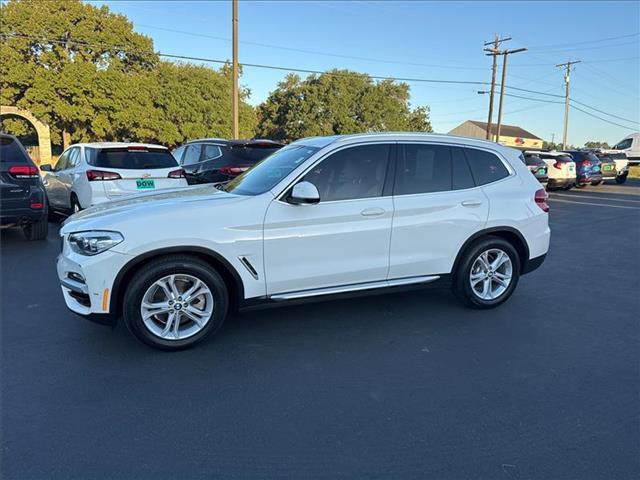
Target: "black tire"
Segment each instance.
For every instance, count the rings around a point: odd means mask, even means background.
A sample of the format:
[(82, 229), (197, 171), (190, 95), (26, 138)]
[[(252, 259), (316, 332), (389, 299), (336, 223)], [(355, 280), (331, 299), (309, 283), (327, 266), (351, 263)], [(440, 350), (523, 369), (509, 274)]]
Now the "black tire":
[(82, 208), (78, 199), (74, 192), (73, 194), (72, 192), (70, 199), (71, 206), (70, 215), (72, 215), (82, 210)]
[(592, 186), (597, 186), (603, 183), (603, 182), (601, 179), (600, 181), (592, 182), (591, 183)]
[(581, 189), (586, 187), (586, 184), (575, 183), (575, 188)]
[(37, 222), (28, 224), (23, 227), (23, 232), (27, 240), (31, 241), (46, 240), (48, 233), (48, 219), (46, 215), (44, 218)]
[(617, 184), (623, 184), (626, 182), (628, 174), (625, 174), (617, 176), (615, 180)]
[(566, 191), (568, 191), (572, 189), (575, 185), (576, 184), (568, 184), (562, 187), (562, 189)]
[[(140, 269), (130, 281), (124, 296), (123, 313), (124, 321), (128, 329), (142, 342), (152, 347), (164, 350), (178, 350), (191, 347), (217, 331), (222, 325), (227, 315), (229, 300), (228, 290), (222, 278), (210, 265), (196, 257), (185, 255), (173, 255), (160, 258), (149, 263)], [(214, 308), (212, 315), (202, 330), (192, 336), (182, 339), (168, 340), (154, 334), (146, 327), (142, 318), (141, 307), (143, 296), (153, 283), (165, 276), (173, 274), (184, 274), (194, 276), (206, 284), (213, 296)]]
[[(502, 304), (510, 297), (517, 286), (521, 270), (520, 259), (518, 253), (512, 244), (501, 238), (493, 236), (487, 236), (478, 240), (470, 245), (463, 254), (454, 273), (452, 288), (454, 295), (468, 307), (478, 309), (487, 309), (496, 307)], [(469, 281), (472, 267), (474, 263), (482, 253), (491, 249), (498, 249), (506, 253), (511, 261), (512, 267), (512, 274), (511, 281), (505, 291), (496, 298), (491, 300), (486, 300), (479, 297), (473, 290)]]

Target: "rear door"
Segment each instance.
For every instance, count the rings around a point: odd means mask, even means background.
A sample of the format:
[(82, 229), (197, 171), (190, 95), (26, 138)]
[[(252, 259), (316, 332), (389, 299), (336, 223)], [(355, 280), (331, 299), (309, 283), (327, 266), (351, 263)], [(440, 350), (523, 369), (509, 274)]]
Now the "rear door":
[(429, 143), (408, 143), (399, 145), (395, 182), (393, 193), (394, 211), (390, 253), (389, 279), (449, 273), (459, 249), (468, 238), (486, 224), (490, 205), (479, 183), (475, 182), (469, 164), (462, 148)]
[(144, 192), (150, 192), (170, 188), (186, 186), (185, 178), (172, 177), (168, 175), (179, 170), (177, 162), (167, 148), (125, 147), (123, 148), (109, 148), (99, 150), (96, 155), (86, 159), (89, 165), (88, 176), (92, 176), (92, 171), (114, 173), (119, 177), (100, 180), (101, 175), (97, 175), (98, 180), (92, 181), (102, 181), (108, 199)]

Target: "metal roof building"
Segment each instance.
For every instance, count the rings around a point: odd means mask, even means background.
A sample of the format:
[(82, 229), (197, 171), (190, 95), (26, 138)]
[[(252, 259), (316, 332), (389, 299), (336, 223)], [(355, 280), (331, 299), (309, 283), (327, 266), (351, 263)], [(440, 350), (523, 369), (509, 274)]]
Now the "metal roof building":
[[(542, 149), (543, 140), (535, 135), (520, 127), (516, 126), (502, 124), (498, 142), (506, 146), (524, 149)], [(487, 126), (486, 122), (467, 120), (447, 133), (451, 134), (475, 138), (485, 139)], [(496, 125), (492, 123), (491, 130), (491, 134), (494, 139), (497, 132)]]

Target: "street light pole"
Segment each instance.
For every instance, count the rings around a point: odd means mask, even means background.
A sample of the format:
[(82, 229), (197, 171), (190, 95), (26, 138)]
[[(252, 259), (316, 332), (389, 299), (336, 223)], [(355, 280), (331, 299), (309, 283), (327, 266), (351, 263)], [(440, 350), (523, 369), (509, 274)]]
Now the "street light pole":
[(238, 0), (232, 0), (232, 136), (235, 140), (239, 138), (239, 99), (238, 76)]

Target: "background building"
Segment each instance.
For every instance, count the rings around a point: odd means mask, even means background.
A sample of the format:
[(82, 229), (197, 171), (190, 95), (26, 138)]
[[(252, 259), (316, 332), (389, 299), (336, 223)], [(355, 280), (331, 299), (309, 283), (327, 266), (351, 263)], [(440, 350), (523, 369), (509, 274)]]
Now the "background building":
[[(524, 149), (542, 149), (543, 143), (542, 139), (525, 130), (520, 127), (502, 124), (498, 142), (506, 146), (514, 147)], [(485, 122), (467, 120), (447, 133), (451, 134), (482, 139), (486, 139), (486, 133), (487, 123)], [(492, 124), (491, 133), (493, 139), (497, 132), (496, 125)]]

